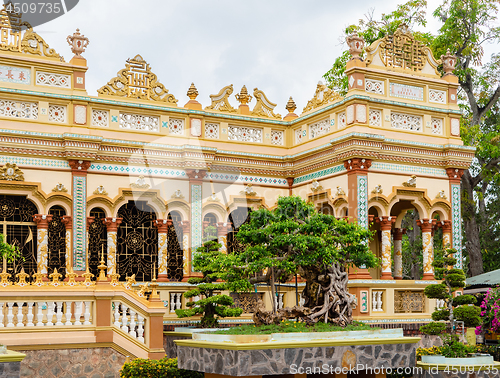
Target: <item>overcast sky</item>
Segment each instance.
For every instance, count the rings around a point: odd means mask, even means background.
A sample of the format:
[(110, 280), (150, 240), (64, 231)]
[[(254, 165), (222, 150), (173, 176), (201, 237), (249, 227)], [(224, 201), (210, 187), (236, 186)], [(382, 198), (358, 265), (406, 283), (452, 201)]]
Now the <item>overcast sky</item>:
[[(204, 107), (210, 104), (209, 95), (218, 93), (221, 88), (234, 83), (234, 92), (231, 101), (234, 107), (238, 104), (234, 96), (244, 84), (251, 91), (256, 87), (264, 91), (271, 101), (277, 103), (276, 113), (286, 114), (284, 107), (290, 95), (297, 102), (299, 114), (313, 94), (317, 83), (344, 48), (338, 40), (345, 26), (358, 21), (371, 8), (375, 8), (375, 14), (388, 13), (405, 0), (364, 0), (350, 1), (328, 0), (253, 0), (249, 1), (233, 0), (80, 0), (79, 4), (65, 15), (34, 29), (67, 61), (73, 57), (65, 38), (77, 28), (91, 41), (84, 55), (88, 62), (87, 88), (89, 95), (97, 95), (97, 89), (107, 83), (125, 64), (125, 60), (139, 54), (147, 61), (162, 83), (179, 100), (178, 105), (183, 106), (188, 100), (186, 93), (192, 81), (200, 93), (198, 99)], [(428, 7), (429, 29), (435, 31), (438, 24), (430, 15), (441, 1), (431, 0)]]

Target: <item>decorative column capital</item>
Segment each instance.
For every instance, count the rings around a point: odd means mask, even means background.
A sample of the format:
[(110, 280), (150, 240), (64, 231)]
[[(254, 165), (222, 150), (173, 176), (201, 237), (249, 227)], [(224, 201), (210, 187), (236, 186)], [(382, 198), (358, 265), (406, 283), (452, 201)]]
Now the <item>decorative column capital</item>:
[(65, 229), (67, 230), (71, 230), (72, 228), (72, 218), (73, 217), (67, 215), (63, 216), (61, 222), (65, 225)]
[(52, 220), (53, 216), (51, 215), (40, 214), (36, 214), (34, 215), (33, 216), (33, 220), (36, 224), (37, 222), (37, 228), (40, 229), (48, 229), (49, 224)]
[(181, 226), (184, 234), (189, 233), (190, 233), (190, 222), (187, 220), (181, 222)]
[(441, 225), (443, 233), (451, 233), (452, 231), (452, 222), (450, 220), (446, 220), (441, 222)]
[(402, 240), (402, 237), (405, 233), (406, 235), (406, 229), (398, 228), (394, 228), (393, 233), (394, 240)]
[(107, 217), (103, 219), (103, 222), (106, 227), (107, 227), (107, 231), (110, 232), (116, 232), (118, 227), (122, 222), (123, 219), (121, 218)]
[(168, 232), (168, 228), (171, 224), (172, 226), (172, 220), (168, 219), (158, 219), (154, 221), (154, 226), (158, 229), (158, 233), (166, 233)]
[(464, 174), (464, 170), (463, 169), (455, 168), (447, 168), (446, 171), (447, 174), (451, 183), (460, 184), (462, 175)]
[(422, 232), (432, 232), (433, 228), (436, 223), (436, 220), (434, 219), (430, 219), (424, 218), (426, 219), (418, 220), (417, 219), (417, 224), (421, 229)]
[(348, 174), (355, 174), (353, 173), (359, 174), (359, 173), (363, 174), (367, 174), (368, 169), (371, 167), (372, 161), (371, 159), (359, 158), (353, 158), (348, 160), (344, 161), (344, 166), (345, 168), (348, 172)]
[(387, 216), (377, 217), (377, 223), (380, 223), (381, 229), (383, 231), (390, 231), (392, 228), (392, 224), (395, 223), (395, 217)]
[(205, 176), (206, 174), (206, 170), (194, 169), (186, 169), (185, 171), (188, 178), (189, 178), (190, 182), (201, 182)]
[(68, 162), (71, 168), (73, 174), (77, 174), (86, 175), (87, 173), (88, 168), (90, 168), (91, 162), (92, 161), (82, 160), (69, 160)]
[(231, 224), (227, 222), (218, 222), (217, 225), (217, 237), (226, 236), (231, 228)]
[(90, 217), (90, 216), (86, 218), (86, 229), (88, 232), (91, 225), (95, 220), (95, 217)]

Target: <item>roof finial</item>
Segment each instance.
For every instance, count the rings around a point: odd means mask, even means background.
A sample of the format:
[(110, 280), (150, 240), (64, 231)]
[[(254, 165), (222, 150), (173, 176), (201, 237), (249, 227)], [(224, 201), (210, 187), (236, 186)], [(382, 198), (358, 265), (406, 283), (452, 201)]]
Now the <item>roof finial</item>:
[(71, 46), (71, 50), (75, 55), (77, 57), (81, 57), (81, 53), (85, 52), (85, 50), (89, 43), (89, 39), (80, 33), (80, 30), (77, 28), (75, 33), (71, 36), (68, 36), (67, 39), (68, 44)]
[(284, 118), (285, 121), (291, 120), (296, 118), (298, 117), (294, 112), (297, 107), (296, 104), (293, 99), (291, 95), (290, 97), (285, 107), (285, 108), (288, 112), (288, 113)]
[(195, 83), (192, 83), (188, 90), (187, 95), (190, 99), (191, 100), (195, 100), (198, 95), (199, 94), (197, 89), (194, 84)]

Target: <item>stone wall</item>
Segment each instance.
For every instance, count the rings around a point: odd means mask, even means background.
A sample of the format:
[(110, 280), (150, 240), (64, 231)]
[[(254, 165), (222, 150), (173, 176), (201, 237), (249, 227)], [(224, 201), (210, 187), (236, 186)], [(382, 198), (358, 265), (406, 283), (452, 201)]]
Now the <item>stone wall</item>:
[(167, 335), (163, 334), (163, 340), (164, 348), (166, 355), (169, 358), (173, 358), (177, 357), (177, 346), (174, 342), (174, 340), (192, 339), (190, 338), (192, 337), (183, 337), (179, 336)]
[[(414, 374), (414, 378), (492, 378), (500, 376), (492, 372), (488, 373), (487, 371), (465, 372), (466, 367), (462, 366), (462, 373), (458, 372), (454, 373), (450, 372), (439, 371), (437, 372), (433, 372), (425, 370), (422, 372), (418, 372)], [(450, 371), (454, 368), (450, 366)], [(461, 369), (458, 365), (456, 369)]]
[(23, 350), (19, 352), (26, 353), (26, 357), (21, 363), (21, 377), (26, 378), (101, 378), (119, 378), (119, 373), (126, 357), (111, 348), (89, 348), (87, 349), (68, 349), (46, 350)]
[(186, 346), (177, 346), (179, 367), (184, 369), (235, 376), (273, 375), (294, 374), (293, 370), (301, 367), (305, 369), (317, 367), (322, 368), (326, 363), (331, 369), (346, 367), (353, 368), (359, 364), (374, 368), (379, 367), (406, 367), (415, 366), (416, 344), (385, 344), (381, 345), (368, 345), (273, 349), (247, 350), (230, 350), (201, 348)]
[(4, 363), (0, 363), (0, 378), (20, 378), (21, 362), (2, 362)]

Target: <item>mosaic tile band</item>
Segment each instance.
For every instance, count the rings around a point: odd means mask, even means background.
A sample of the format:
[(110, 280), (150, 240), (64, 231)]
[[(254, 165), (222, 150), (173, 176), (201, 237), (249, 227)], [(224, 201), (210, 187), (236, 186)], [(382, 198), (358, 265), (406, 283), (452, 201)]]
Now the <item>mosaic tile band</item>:
[(202, 185), (196, 184), (192, 184), (191, 187), (191, 260), (194, 251), (200, 246), (202, 245)]
[(86, 270), (86, 251), (85, 246), (87, 245), (86, 240), (86, 177), (82, 176), (74, 176), (73, 179), (73, 254), (73, 266), (74, 270)]
[(357, 218), (358, 224), (364, 227), (364, 228), (368, 228), (368, 203), (367, 176), (363, 175), (357, 175), (357, 203), (358, 207), (357, 212)]
[(460, 184), (451, 184), (452, 220), (452, 247), (458, 252), (454, 255), (457, 260), (455, 267), (462, 270), (462, 239), (461, 206), (461, 193)]

